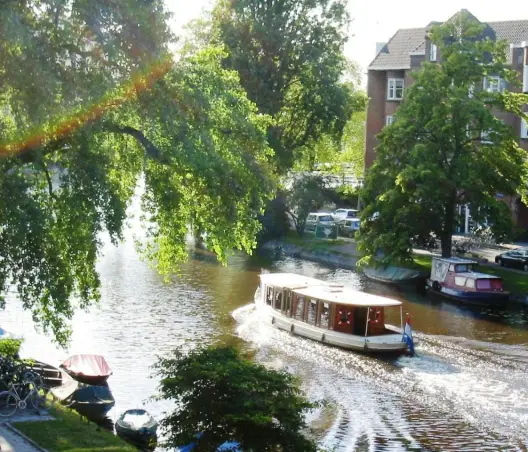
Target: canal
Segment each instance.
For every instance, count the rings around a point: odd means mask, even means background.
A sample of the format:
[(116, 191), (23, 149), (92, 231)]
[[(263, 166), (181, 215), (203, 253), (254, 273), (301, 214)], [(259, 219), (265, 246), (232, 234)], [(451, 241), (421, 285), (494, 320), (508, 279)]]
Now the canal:
[[(431, 299), (412, 290), (402, 291), (368, 283), (353, 271), (329, 268), (313, 263), (287, 258), (275, 260), (237, 255), (231, 258), (229, 267), (220, 266), (207, 252), (195, 251), (188, 263), (182, 266), (181, 275), (167, 283), (136, 255), (132, 239), (116, 248), (106, 244), (99, 265), (102, 282), (102, 302), (88, 312), (78, 312), (73, 321), (73, 337), (68, 351), (56, 348), (50, 340), (35, 330), (31, 318), (12, 293), (8, 298), (6, 310), (0, 313), (0, 326), (26, 337), (21, 354), (57, 365), (72, 353), (95, 353), (104, 355), (114, 372), (109, 382), (117, 404), (110, 414), (114, 420), (126, 409), (144, 406), (157, 417), (170, 407), (165, 402), (147, 400), (156, 392), (157, 381), (151, 368), (157, 356), (166, 354), (176, 347), (188, 348), (211, 343), (235, 344), (255, 351), (257, 360), (277, 368), (285, 368), (299, 376), (310, 399), (330, 402), (327, 407), (310, 415), (309, 419), (321, 446), (338, 451), (396, 451), (525, 450), (528, 445), (528, 310), (519, 307), (505, 311), (466, 308), (447, 302)], [(405, 312), (412, 313), (413, 327), (420, 341), (416, 357), (381, 359), (329, 347), (289, 335), (260, 322), (251, 305), (262, 267), (271, 271), (289, 271), (347, 284), (365, 291), (393, 297), (403, 301)]]

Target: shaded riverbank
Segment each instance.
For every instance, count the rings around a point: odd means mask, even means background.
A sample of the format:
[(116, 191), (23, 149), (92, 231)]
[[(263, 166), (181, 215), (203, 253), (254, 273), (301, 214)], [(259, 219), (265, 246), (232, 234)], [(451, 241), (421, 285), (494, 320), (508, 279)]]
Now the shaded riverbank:
[[(316, 240), (311, 238), (302, 239), (293, 237), (287, 237), (282, 240), (270, 240), (262, 246), (261, 250), (276, 256), (283, 255), (296, 258), (308, 260), (324, 264), (357, 271), (356, 263), (361, 257), (354, 241), (341, 239), (329, 241)], [(480, 265), (484, 267), (483, 271), (503, 278), (505, 289), (511, 292), (511, 300), (519, 303), (528, 304), (528, 275), (519, 272), (506, 269), (480, 261)], [(419, 270), (425, 275), (430, 274), (432, 255), (428, 252), (415, 253), (415, 268)]]

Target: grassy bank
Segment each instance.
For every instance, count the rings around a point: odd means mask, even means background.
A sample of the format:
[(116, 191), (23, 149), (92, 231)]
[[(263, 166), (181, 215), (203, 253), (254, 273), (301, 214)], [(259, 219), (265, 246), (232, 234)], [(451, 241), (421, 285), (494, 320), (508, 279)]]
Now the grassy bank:
[(327, 251), (339, 255), (345, 255), (355, 257), (355, 248), (348, 253), (346, 247), (352, 243), (348, 240), (340, 238), (334, 240), (330, 239), (328, 240), (316, 239), (313, 233), (306, 233), (302, 238), (294, 231), (290, 231), (287, 235), (281, 239), (284, 243), (296, 246), (308, 251)]
[(92, 423), (82, 419), (77, 413), (59, 406), (52, 406), (49, 413), (57, 419), (46, 421), (24, 422), (13, 423), (13, 426), (43, 448), (51, 452), (133, 452), (137, 450), (113, 434)]
[[(505, 289), (515, 294), (528, 294), (528, 275), (514, 272), (499, 267), (483, 264), (480, 265), (483, 272), (498, 276), (503, 279)], [(430, 272), (431, 268), (432, 257), (428, 255), (415, 255), (414, 260), (417, 267), (427, 272)]]

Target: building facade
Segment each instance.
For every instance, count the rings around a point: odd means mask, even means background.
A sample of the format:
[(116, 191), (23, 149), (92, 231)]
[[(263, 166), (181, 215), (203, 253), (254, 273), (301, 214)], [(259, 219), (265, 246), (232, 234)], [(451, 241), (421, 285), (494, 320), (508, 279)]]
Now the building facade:
[[(393, 122), (393, 116), (403, 99), (405, 89), (412, 84), (412, 73), (420, 68), (424, 61), (437, 62), (441, 57), (439, 50), (427, 37), (429, 29), (439, 22), (433, 22), (423, 28), (401, 29), (385, 44), (378, 44), (376, 56), (368, 68), (368, 94), (369, 100), (366, 125), (365, 164), (367, 170), (373, 163), (376, 157), (377, 136), (385, 126)], [(505, 40), (510, 44), (509, 55), (509, 65), (518, 72), (522, 84), (521, 88), (507, 86), (505, 82), (496, 77), (489, 77), (483, 81), (483, 89), (494, 91), (508, 89), (512, 91), (522, 91), (528, 93), (528, 20), (515, 20), (511, 21), (491, 22), (485, 23), (487, 35), (497, 40)], [(498, 117), (513, 128), (514, 132), (519, 138), (520, 146), (528, 151), (528, 124), (513, 114), (501, 113)], [(511, 208), (515, 223), (521, 228), (528, 228), (528, 208), (517, 198), (504, 198)], [(469, 222), (466, 217), (466, 227)]]

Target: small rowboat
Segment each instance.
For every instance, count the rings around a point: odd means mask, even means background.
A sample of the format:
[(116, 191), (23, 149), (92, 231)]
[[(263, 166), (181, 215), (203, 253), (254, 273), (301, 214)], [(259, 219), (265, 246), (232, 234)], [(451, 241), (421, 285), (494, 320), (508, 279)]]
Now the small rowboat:
[(61, 364), (60, 367), (74, 379), (80, 382), (92, 385), (101, 385), (105, 384), (108, 378), (112, 375), (112, 371), (103, 356), (88, 354), (82, 354), (78, 355), (73, 355)]
[(124, 412), (116, 422), (115, 426), (117, 435), (125, 440), (133, 443), (136, 445), (142, 445), (150, 447), (154, 447), (157, 440), (157, 432), (158, 424), (152, 416), (146, 411), (142, 409), (132, 409)]

